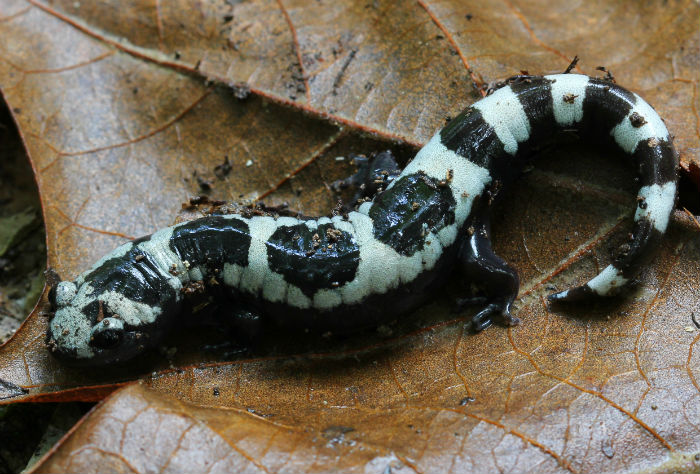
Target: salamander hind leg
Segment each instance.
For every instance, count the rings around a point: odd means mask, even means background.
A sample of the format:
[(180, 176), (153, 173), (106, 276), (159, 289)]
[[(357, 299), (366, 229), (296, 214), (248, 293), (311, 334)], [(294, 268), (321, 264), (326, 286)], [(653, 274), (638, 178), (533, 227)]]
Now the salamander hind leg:
[(457, 301), (460, 308), (469, 305), (479, 304), (485, 306), (472, 318), (472, 327), (477, 332), (487, 328), (495, 322), (507, 326), (518, 325), (519, 319), (511, 315), (511, 308), (519, 290), (519, 279), (516, 271), (501, 258), (493, 252), (489, 236), (490, 232), (490, 227), (487, 220), (475, 220), (469, 228), (467, 235), (461, 246), (459, 254), (459, 264), (465, 276), (477, 287), (484, 292), (484, 296), (474, 296)]
[(369, 158), (362, 156), (354, 156), (353, 162), (357, 168), (357, 172), (351, 176), (345, 179), (336, 181), (331, 184), (331, 189), (336, 192), (349, 188), (355, 190), (352, 203), (353, 205), (357, 202), (367, 198), (371, 199), (378, 193), (384, 190), (394, 178), (400, 174), (401, 170), (395, 158), (391, 152), (387, 150), (373, 155)]

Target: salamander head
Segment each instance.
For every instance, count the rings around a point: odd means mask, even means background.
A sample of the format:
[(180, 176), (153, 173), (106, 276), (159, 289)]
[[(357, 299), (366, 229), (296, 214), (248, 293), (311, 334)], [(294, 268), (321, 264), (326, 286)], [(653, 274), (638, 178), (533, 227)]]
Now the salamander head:
[(98, 291), (89, 283), (79, 278), (76, 282), (62, 281), (53, 287), (49, 295), (50, 301), (55, 314), (50, 322), (47, 337), (47, 343), (52, 353), (67, 364), (84, 366), (109, 364), (131, 359), (156, 342), (154, 320), (161, 308), (154, 308), (140, 302), (131, 300), (124, 295), (113, 290)]

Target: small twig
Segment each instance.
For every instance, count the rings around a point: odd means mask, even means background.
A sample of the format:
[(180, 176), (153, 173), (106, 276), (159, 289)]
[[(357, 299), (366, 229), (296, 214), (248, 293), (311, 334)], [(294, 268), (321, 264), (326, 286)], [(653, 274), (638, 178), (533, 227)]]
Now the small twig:
[(576, 54), (573, 59), (569, 65), (567, 67), (563, 73), (564, 74), (569, 74), (576, 66), (579, 61), (579, 58)]
[(606, 67), (602, 66), (595, 67), (597, 68), (595, 69), (599, 71), (605, 72), (604, 80), (614, 83), (616, 82), (614, 77), (612, 73)]

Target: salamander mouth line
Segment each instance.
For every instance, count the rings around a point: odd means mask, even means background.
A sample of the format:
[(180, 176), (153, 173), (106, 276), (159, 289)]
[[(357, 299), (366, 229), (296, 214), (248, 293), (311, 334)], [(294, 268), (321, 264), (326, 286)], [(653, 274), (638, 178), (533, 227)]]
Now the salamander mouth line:
[(471, 324), (476, 332), (496, 323), (507, 326), (519, 323), (511, 308), (521, 286), (517, 272), (491, 249), (491, 209), (531, 160), (532, 154), (564, 131), (572, 131), (583, 138), (620, 148), (637, 165), (639, 186), (632, 237), (610, 265), (581, 286), (549, 295), (551, 303), (574, 303), (617, 294), (629, 286), (663, 239), (676, 200), (678, 157), (662, 118), (641, 97), (608, 80), (567, 73), (544, 76), (520, 75), (502, 82), (448, 123), (401, 169), (389, 151), (354, 159), (358, 172), (329, 186), (334, 190), (350, 188), (359, 207), (343, 210), (330, 217), (313, 218), (292, 213), (241, 212), (218, 213), (162, 229), (116, 248), (71, 282), (53, 278), (50, 298), (55, 309), (46, 337), (50, 350), (69, 364), (97, 365), (124, 362), (158, 345), (166, 333), (179, 325), (178, 317), (188, 296), (199, 295), (214, 299), (224, 295), (234, 303), (227, 304), (230, 320), (249, 331), (265, 320), (287, 328), (315, 328), (340, 333), (382, 324), (425, 303), (458, 270), (484, 293), (474, 296), (468, 287), (460, 303), (481, 305)]

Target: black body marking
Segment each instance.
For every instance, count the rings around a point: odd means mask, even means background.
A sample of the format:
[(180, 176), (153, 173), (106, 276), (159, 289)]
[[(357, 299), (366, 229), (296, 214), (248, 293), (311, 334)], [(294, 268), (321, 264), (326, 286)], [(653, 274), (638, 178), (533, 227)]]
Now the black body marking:
[(479, 109), (467, 108), (440, 131), (441, 142), (449, 149), (464, 157), (470, 161), (484, 168), (491, 170), (497, 167), (507, 167), (508, 163), (503, 163), (503, 159), (506, 155), (503, 144), (497, 136), (492, 126), (484, 120)]
[(235, 264), (243, 266), (248, 265), (248, 252), (251, 241), (248, 224), (240, 219), (217, 216), (210, 216), (190, 222), (175, 228), (169, 243), (170, 248), (183, 262), (187, 261), (191, 266), (203, 265), (207, 267), (219, 268), (225, 263)]
[(272, 235), (266, 243), (270, 269), (283, 275), (286, 281), (297, 286), (308, 296), (312, 296), (317, 290), (337, 287), (354, 279), (359, 263), (360, 249), (352, 235), (336, 228), (331, 224), (322, 224), (314, 231), (303, 223), (295, 226), (281, 226)]
[(583, 112), (585, 120), (580, 127), (583, 133), (604, 142), (610, 140), (610, 130), (624, 120), (629, 113), (636, 101), (635, 95), (611, 82), (599, 79), (590, 79), (585, 94), (585, 99), (583, 103)]
[(408, 256), (412, 255), (423, 248), (427, 234), (431, 231), (436, 232), (455, 221), (454, 211), (456, 204), (455, 200), (449, 187), (435, 179), (422, 174), (413, 174), (398, 179), (394, 186), (379, 196), (369, 211), (369, 215), (374, 221), (374, 235), (376, 239), (389, 245), (400, 254)]
[[(107, 260), (99, 267), (85, 276), (85, 280), (90, 282), (93, 294), (98, 295), (108, 291), (123, 295), (126, 298), (144, 303), (153, 306), (158, 306), (174, 298), (174, 290), (163, 277), (153, 257), (134, 246), (122, 257), (118, 257)], [(97, 316), (96, 307), (93, 303), (89, 310), (89, 316)]]
[(553, 104), (553, 100), (551, 90), (551, 80), (540, 77), (525, 76), (521, 81), (515, 82), (510, 86), (513, 91), (518, 98), (526, 114), (530, 120), (531, 130), (530, 136), (528, 140), (528, 144), (537, 144), (552, 135), (552, 124), (554, 123)]
[(639, 175), (648, 178), (641, 184), (660, 184), (675, 181), (677, 177), (678, 161), (674, 147), (668, 140), (652, 139), (639, 143), (634, 153), (633, 158), (634, 162), (639, 164)]

